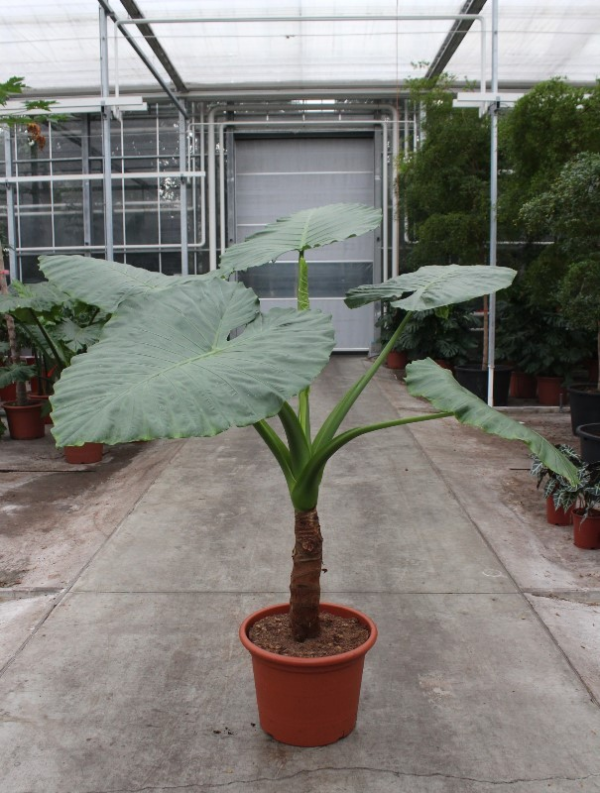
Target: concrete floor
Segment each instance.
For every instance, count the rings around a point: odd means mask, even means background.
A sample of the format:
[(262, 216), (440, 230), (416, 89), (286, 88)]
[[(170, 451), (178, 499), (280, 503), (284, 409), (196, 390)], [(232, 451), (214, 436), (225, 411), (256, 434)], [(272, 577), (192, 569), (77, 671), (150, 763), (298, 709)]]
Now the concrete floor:
[[(215, 438), (148, 444), (79, 498), (76, 517), (67, 508), (64, 547), (62, 579), (44, 584), (45, 564), (33, 565), (5, 590), (0, 606), (0, 665), (0, 793), (164, 793), (168, 791), (252, 793), (391, 793), (586, 792), (600, 790), (600, 686), (595, 621), (600, 619), (596, 553), (587, 556), (580, 572), (567, 551), (545, 544), (541, 520), (518, 503), (507, 504), (499, 498), (506, 478), (528, 467), (526, 448), (494, 443), (446, 419), (356, 439), (331, 461), (324, 480), (320, 509), (325, 545), (324, 597), (365, 610), (378, 624), (381, 637), (367, 659), (357, 730), (330, 748), (302, 749), (277, 744), (258, 728), (250, 663), (237, 638), (237, 625), (250, 610), (286, 599), (293, 518), (281, 475), (253, 429), (235, 430)], [(368, 423), (419, 409), (389, 371), (381, 372), (352, 413), (353, 424)], [(317, 422), (365, 368), (359, 357), (336, 357), (313, 389), (313, 414)], [(3, 509), (15, 501), (17, 490), (5, 487)], [(81, 545), (72, 540), (75, 517), (82, 533)], [(50, 520), (61, 520), (58, 506)]]

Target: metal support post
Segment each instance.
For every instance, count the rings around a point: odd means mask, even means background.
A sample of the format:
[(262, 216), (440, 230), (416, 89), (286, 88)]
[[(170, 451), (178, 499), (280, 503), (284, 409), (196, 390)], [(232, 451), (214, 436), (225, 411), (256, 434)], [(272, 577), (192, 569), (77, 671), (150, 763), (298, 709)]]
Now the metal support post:
[(113, 239), (113, 211), (111, 171), (112, 165), (111, 140), (111, 110), (103, 102), (108, 98), (110, 89), (109, 80), (107, 14), (104, 8), (99, 8), (101, 92), (103, 101), (101, 111), (102, 139), (103, 171), (103, 196), (104, 218), (105, 255), (108, 260), (112, 260), (114, 256)]
[(187, 210), (188, 206), (187, 177), (183, 175), (187, 168), (187, 143), (188, 145), (186, 117), (183, 113), (179, 113), (179, 164), (182, 175), (180, 179), (180, 229), (181, 251), (181, 271), (182, 275), (189, 275), (188, 235), (188, 225)]
[[(490, 196), (490, 238), (489, 265), (494, 268), (497, 264), (497, 208), (498, 186), (498, 102), (495, 100), (490, 110), (491, 114), (491, 135)], [(494, 402), (493, 396), (494, 388), (495, 360), (496, 312), (496, 295), (492, 293), (489, 297), (488, 320), (488, 405), (493, 406)], [(492, 76), (491, 92), (497, 97), (498, 92), (498, 0), (492, 0)]]
[[(18, 267), (16, 247), (16, 231), (15, 202), (14, 194), (15, 188), (15, 184), (7, 183), (6, 188), (7, 216), (7, 239), (9, 268), (11, 281), (18, 277)], [(10, 128), (4, 128), (4, 135), (5, 159), (5, 175), (8, 178), (13, 176), (12, 144), (12, 133)]]
[[(92, 203), (91, 182), (87, 179), (82, 182), (82, 201), (83, 223), (83, 241), (86, 248), (92, 245)], [(91, 128), (89, 115), (85, 115), (82, 119), (82, 174), (86, 175), (90, 175), (90, 138)]]

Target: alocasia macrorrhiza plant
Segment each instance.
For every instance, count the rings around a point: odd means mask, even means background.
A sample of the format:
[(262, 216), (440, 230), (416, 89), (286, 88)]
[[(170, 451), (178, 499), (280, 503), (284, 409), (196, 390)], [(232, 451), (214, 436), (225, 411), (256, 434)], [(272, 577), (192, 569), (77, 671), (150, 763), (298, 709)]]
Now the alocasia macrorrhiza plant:
[[(52, 398), (55, 437), (59, 445), (77, 445), (89, 440), (112, 444), (140, 439), (212, 436), (231, 427), (253, 425), (273, 454), (284, 475), (295, 514), (295, 542), (291, 580), (290, 623), (294, 638), (300, 641), (318, 634), (322, 540), (317, 510), (320, 484), (327, 461), (355, 437), (391, 427), (455, 415), (461, 421), (502, 437), (523, 440), (548, 467), (575, 482), (575, 468), (543, 437), (497, 412), (458, 385), (450, 373), (428, 359), (409, 365), (407, 382), (410, 393), (427, 398), (437, 411), (339, 431), (343, 421), (384, 361), (413, 312), (466, 301), (507, 287), (515, 276), (512, 270), (482, 266), (430, 266), (380, 284), (351, 289), (346, 301), (351, 307), (382, 299), (407, 311), (407, 316), (369, 368), (348, 391), (315, 433), (311, 427), (309, 386), (328, 362), (335, 341), (330, 316), (309, 308), (309, 266), (305, 251), (370, 231), (380, 223), (380, 212), (367, 206), (341, 204), (303, 211), (278, 221), (224, 253), (219, 272), (207, 276), (169, 277), (120, 264), (79, 257), (45, 257), (40, 266), (49, 280), (67, 292), (112, 314), (100, 341), (63, 373)], [(276, 308), (263, 315), (253, 290), (228, 279), (234, 273), (272, 261), (291, 251), (298, 251), (297, 310)], [(281, 435), (267, 419), (276, 415), (281, 423)], [(288, 401), (298, 394), (296, 410)]]

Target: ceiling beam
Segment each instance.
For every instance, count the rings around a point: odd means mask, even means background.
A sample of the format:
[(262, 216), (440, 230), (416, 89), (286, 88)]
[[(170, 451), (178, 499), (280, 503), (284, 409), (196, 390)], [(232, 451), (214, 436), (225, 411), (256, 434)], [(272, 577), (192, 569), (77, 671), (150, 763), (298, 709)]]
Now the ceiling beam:
[[(169, 86), (140, 47), (135, 39), (130, 35), (126, 29), (120, 28), (121, 33), (136, 53), (140, 59), (148, 69), (179, 111), (186, 118), (188, 118), (188, 113), (185, 106), (173, 92)], [(98, 0), (101, 10), (116, 24), (120, 21), (110, 6), (108, 0)]]
[[(440, 47), (431, 64), (426, 74), (427, 78), (433, 77), (442, 74), (445, 70), (450, 60), (458, 48), (463, 39), (474, 23), (474, 19), (467, 20), (457, 20), (452, 26), (446, 38)], [(479, 14), (485, 5), (486, 0), (465, 0), (464, 4), (459, 13), (462, 14)]]
[[(186, 94), (188, 90), (183, 80), (179, 74), (148, 23), (141, 23), (136, 26), (146, 40), (148, 44), (171, 79), (177, 91)], [(122, 5), (132, 19), (144, 20), (144, 16), (134, 0), (121, 0)]]

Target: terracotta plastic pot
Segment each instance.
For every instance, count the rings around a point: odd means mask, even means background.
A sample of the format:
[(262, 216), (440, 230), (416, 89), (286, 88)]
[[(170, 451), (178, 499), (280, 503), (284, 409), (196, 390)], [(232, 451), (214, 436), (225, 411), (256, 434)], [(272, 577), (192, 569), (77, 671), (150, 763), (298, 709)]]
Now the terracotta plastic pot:
[(589, 512), (586, 518), (583, 517), (583, 510), (576, 508), (573, 512), (574, 545), (579, 548), (586, 549), (596, 549), (600, 548), (600, 512), (593, 510)]
[(103, 445), (99, 443), (90, 443), (85, 443), (81, 446), (64, 446), (64, 456), (67, 463), (74, 464), (88, 464), (101, 462), (103, 454)]
[(434, 359), (435, 363), (437, 363), (440, 367), (448, 370), (453, 371), (453, 365), (448, 361), (444, 359)]
[(537, 375), (537, 397), (540, 405), (549, 406), (558, 406), (562, 404), (566, 404), (568, 400), (568, 393), (562, 385), (563, 377), (541, 376)]
[(511, 377), (509, 395), (515, 398), (528, 399), (535, 399), (537, 386), (536, 377), (527, 373), (513, 370)]
[(562, 507), (556, 508), (552, 496), (548, 496), (546, 500), (546, 515), (548, 524), (565, 526), (573, 524), (573, 509), (571, 506), (568, 510), (564, 510)]
[(351, 608), (322, 602), (320, 610), (350, 618), (356, 618), (369, 629), (370, 635), (366, 642), (354, 650), (333, 656), (314, 658), (302, 658), (283, 656), (266, 651), (253, 644), (248, 637), (248, 632), (254, 623), (267, 616), (289, 612), (289, 604), (280, 604), (263, 609), (246, 618), (240, 628), (240, 639), (252, 658), (260, 723), (263, 730), (280, 742), (297, 746), (322, 746), (334, 743), (352, 732), (356, 722), (365, 655), (377, 639), (377, 627), (367, 616)]
[(388, 354), (386, 360), (386, 366), (391, 369), (404, 369), (408, 362), (408, 354), (404, 351), (393, 351)]
[(10, 435), (13, 440), (30, 440), (44, 437), (45, 433), (44, 422), (41, 413), (42, 406), (40, 402), (33, 402), (33, 401), (24, 406), (19, 406), (13, 403), (4, 403), (3, 407), (5, 411)]

